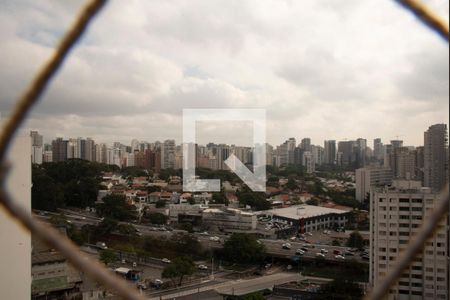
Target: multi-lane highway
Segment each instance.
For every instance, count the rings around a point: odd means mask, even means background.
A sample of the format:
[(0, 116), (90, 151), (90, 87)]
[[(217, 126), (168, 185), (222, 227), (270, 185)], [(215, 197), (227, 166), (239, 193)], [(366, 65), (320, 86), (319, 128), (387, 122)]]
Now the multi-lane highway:
[[(342, 261), (353, 259), (363, 262), (358, 253), (349, 253), (349, 248), (326, 245), (311, 244), (299, 241), (271, 240), (264, 239), (259, 241), (265, 245), (268, 255), (283, 258), (291, 258), (297, 255), (296, 252), (300, 249), (306, 250), (301, 256), (307, 259), (312, 259), (318, 257), (318, 253), (322, 253), (324, 259), (332, 261)], [(80, 227), (87, 224), (96, 225), (103, 220), (88, 214), (67, 210), (61, 210), (70, 223)], [(229, 236), (214, 234), (209, 235), (198, 233), (193, 234), (204, 248), (211, 249), (221, 248)], [(179, 231), (173, 231), (163, 230), (155, 227), (122, 222), (121, 224), (129, 224), (135, 227), (139, 235), (145, 236), (162, 237), (170, 238)], [(40, 217), (49, 219), (48, 218), (55, 213), (40, 212)], [(284, 249), (283, 244), (290, 243), (290, 249)], [(337, 256), (339, 252), (342, 257)]]

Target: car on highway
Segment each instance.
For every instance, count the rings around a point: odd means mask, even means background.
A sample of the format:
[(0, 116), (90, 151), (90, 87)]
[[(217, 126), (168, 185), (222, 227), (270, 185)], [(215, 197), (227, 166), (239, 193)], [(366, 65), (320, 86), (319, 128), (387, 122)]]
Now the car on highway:
[(324, 254), (319, 252), (320, 253), (316, 253), (316, 257), (320, 257), (325, 258), (325, 255)]
[(216, 236), (212, 237), (211, 236), (210, 241), (216, 242), (220, 242), (220, 238)]
[(305, 253), (306, 252), (300, 249), (299, 248), (296, 252), (297, 255), (304, 255)]
[(209, 233), (207, 232), (203, 232), (201, 233), (200, 234), (200, 235), (205, 236), (209, 236)]
[(286, 250), (290, 250), (292, 247), (293, 246), (289, 243), (286, 243), (282, 245), (282, 249)]
[(327, 254), (329, 251), (323, 248), (319, 251), (322, 252), (320, 253)]
[(138, 289), (147, 290), (147, 288), (148, 288), (146, 284), (142, 282), (141, 282), (137, 284)]
[(308, 252), (308, 249), (306, 247), (303, 247), (299, 249), (304, 252)]
[(345, 260), (345, 257), (341, 255), (337, 255), (336, 254), (335, 259), (341, 260)]
[(208, 270), (208, 267), (205, 265), (200, 265), (199, 264), (198, 269), (204, 271)]
[(167, 259), (168, 258), (164, 258), (163, 257), (162, 262), (166, 264), (171, 264), (171, 260)]
[(152, 287), (153, 287), (157, 289), (160, 289), (161, 287), (164, 283), (163, 281), (159, 279), (156, 279), (151, 283)]

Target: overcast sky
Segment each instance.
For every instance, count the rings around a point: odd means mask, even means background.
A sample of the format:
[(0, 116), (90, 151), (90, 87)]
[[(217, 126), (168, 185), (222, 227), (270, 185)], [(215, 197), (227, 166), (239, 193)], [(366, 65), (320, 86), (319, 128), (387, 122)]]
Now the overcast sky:
[[(448, 45), (391, 0), (129, 0), (125, 1), (113, 0), (97, 18), (33, 113), (25, 127), (40, 130), (48, 141), (57, 136), (70, 137), (91, 137), (101, 142), (120, 141), (129, 144), (132, 138), (150, 141), (173, 138), (180, 142), (182, 134), (181, 117), (183, 108), (266, 108), (268, 117), (267, 142), (278, 144), (291, 137), (311, 137), (313, 143), (322, 145), (325, 139), (345, 140), (363, 137), (369, 140), (380, 136), (385, 142), (399, 136), (408, 145), (423, 145), (423, 132), (432, 124), (449, 122), (449, 62)], [(38, 68), (49, 55), (83, 1), (69, 0), (0, 0), (0, 110), (5, 117), (11, 110), (12, 104)], [(251, 139), (251, 125), (227, 123), (204, 124), (199, 134), (200, 142), (212, 141), (245, 144)], [(422, 0), (448, 21), (449, 0)]]

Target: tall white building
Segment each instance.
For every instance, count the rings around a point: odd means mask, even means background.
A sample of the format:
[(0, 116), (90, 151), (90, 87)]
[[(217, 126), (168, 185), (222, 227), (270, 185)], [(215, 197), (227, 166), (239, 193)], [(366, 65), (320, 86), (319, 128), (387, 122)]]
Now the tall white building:
[(368, 167), (366, 168), (356, 169), (356, 181), (355, 198), (362, 203), (370, 192), (371, 187), (376, 186), (383, 186), (392, 184), (393, 177), (393, 173), (390, 168), (380, 167)]
[(33, 164), (42, 164), (43, 160), (43, 136), (41, 135), (36, 131), (31, 131), (30, 135), (31, 137), (31, 159)]
[(324, 156), (325, 152), (323, 147), (319, 146), (312, 145), (312, 152), (315, 164), (315, 165), (319, 165), (319, 166), (323, 164), (324, 162)]
[(306, 169), (306, 172), (310, 174), (315, 172), (315, 162), (314, 157), (312, 153), (308, 151), (307, 151), (303, 153), (302, 164)]
[[(438, 194), (433, 193), (430, 188), (422, 188), (420, 181), (414, 181), (395, 180), (392, 187), (374, 189), (371, 194), (370, 229), (370, 283), (374, 288), (391, 271), (397, 259), (407, 248), (409, 243), (420, 230), (421, 225), (430, 215), (437, 204)], [(427, 242), (422, 252), (410, 265), (400, 278), (397, 284), (391, 288), (387, 299), (397, 300), (442, 299), (449, 299), (449, 247), (448, 240), (449, 232), (448, 219), (441, 223), (432, 239)]]

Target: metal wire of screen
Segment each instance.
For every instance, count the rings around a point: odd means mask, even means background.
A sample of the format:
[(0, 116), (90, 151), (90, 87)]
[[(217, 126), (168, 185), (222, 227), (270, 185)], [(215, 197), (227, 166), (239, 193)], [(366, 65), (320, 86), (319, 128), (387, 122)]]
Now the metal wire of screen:
[[(138, 291), (125, 281), (115, 276), (99, 263), (86, 260), (82, 252), (67, 238), (63, 236), (50, 226), (38, 220), (11, 198), (5, 184), (8, 173), (8, 163), (5, 157), (14, 134), (26, 118), (32, 107), (36, 104), (57, 71), (61, 66), (72, 48), (84, 33), (95, 16), (107, 2), (107, 0), (90, 0), (81, 11), (72, 26), (63, 38), (53, 55), (36, 76), (17, 103), (12, 116), (7, 122), (0, 136), (0, 203), (10, 215), (12, 220), (21, 225), (32, 234), (63, 254), (72, 265), (86, 274), (92, 279), (101, 284), (110, 291), (125, 299), (145, 299)], [(449, 208), (449, 190), (448, 185), (442, 193), (436, 209), (423, 225), (420, 232), (410, 244), (408, 249), (396, 263), (395, 267), (377, 287), (365, 298), (377, 300), (384, 298), (389, 290), (423, 247), (425, 243), (433, 234), (441, 220), (447, 215)], [(447, 25), (417, 0), (395, 0), (407, 9), (412, 11), (418, 18), (447, 41), (449, 40), (449, 29)]]

